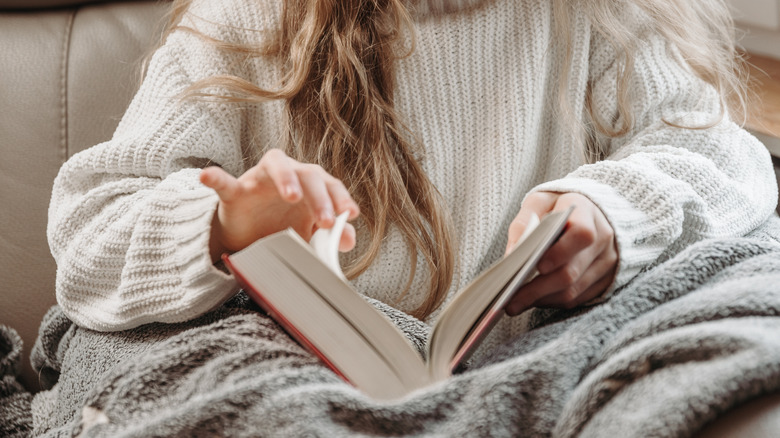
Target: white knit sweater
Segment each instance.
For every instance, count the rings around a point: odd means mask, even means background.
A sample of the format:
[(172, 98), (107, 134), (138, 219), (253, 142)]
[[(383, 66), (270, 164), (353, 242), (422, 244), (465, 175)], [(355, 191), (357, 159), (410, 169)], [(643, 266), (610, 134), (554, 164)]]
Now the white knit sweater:
[[(602, 162), (585, 165), (573, 132), (555, 110), (561, 49), (553, 38), (550, 0), (498, 0), (439, 16), (421, 15), (416, 18), (417, 46), (412, 55), (397, 62), (396, 108), (425, 147), (423, 166), (453, 214), (458, 245), (458, 273), (450, 295), (503, 254), (508, 226), (528, 191), (541, 190), (584, 193), (602, 209), (616, 232), (621, 261), (614, 287), (625, 284), (648, 264), (671, 255), (696, 240), (713, 236), (741, 235), (754, 228), (773, 211), (777, 197), (769, 156), (757, 140), (728, 120), (708, 130), (677, 129), (662, 121), (684, 116), (689, 123), (706, 122), (718, 115), (718, 97), (685, 67), (674, 50), (642, 26), (640, 17), (632, 15), (645, 43), (637, 54), (631, 90), (637, 125), (627, 136), (604, 143), (610, 155)], [(238, 291), (235, 280), (212, 265), (208, 249), (210, 225), (218, 200), (214, 192), (198, 183), (199, 168), (214, 162), (237, 176), (255, 163), (262, 151), (278, 145), (282, 106), (278, 101), (253, 107), (177, 100), (177, 94), (194, 81), (216, 74), (234, 74), (270, 88), (280, 76), (279, 64), (268, 59), (240, 60), (220, 52), (188, 32), (175, 32), (154, 56), (144, 82), (112, 139), (74, 156), (63, 167), (55, 182), (49, 216), (48, 239), (58, 265), (56, 296), (65, 313), (80, 325), (98, 330), (119, 330), (155, 321), (173, 322), (191, 319), (219, 305)], [(584, 114), (585, 89), (591, 84), (594, 104), (603, 120), (614, 120), (616, 69), (614, 52), (583, 18), (574, 23), (574, 65), (568, 93), (576, 114)], [(258, 44), (279, 26), (279, 6), (246, 0), (203, 0), (184, 22), (222, 40)], [(392, 232), (375, 264), (353, 283), (359, 291), (409, 311), (423, 299), (425, 268), (422, 264), (411, 292), (398, 302), (410, 268), (404, 242)], [(520, 325), (507, 318), (491, 343), (516, 333)]]

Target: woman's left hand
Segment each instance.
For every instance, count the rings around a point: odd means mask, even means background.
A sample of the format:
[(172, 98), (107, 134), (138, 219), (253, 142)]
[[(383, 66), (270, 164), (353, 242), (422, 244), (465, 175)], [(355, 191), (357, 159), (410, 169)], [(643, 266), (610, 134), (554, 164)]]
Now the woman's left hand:
[(519, 290), (505, 310), (510, 315), (516, 315), (531, 307), (552, 307), (571, 308), (600, 296), (613, 281), (618, 262), (618, 256), (613, 229), (600, 209), (585, 196), (574, 193), (535, 192), (526, 197), (519, 212), (509, 227), (507, 251), (511, 248), (522, 234), (533, 212), (540, 218), (547, 213), (564, 210), (573, 205), (576, 206), (570, 215), (564, 234), (544, 253), (537, 266), (539, 275)]

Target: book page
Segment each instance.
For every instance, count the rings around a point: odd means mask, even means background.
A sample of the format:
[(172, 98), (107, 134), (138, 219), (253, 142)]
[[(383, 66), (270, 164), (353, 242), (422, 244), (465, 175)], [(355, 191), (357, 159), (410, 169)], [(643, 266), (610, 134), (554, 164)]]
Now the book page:
[(429, 343), (429, 369), (435, 381), (447, 378), (456, 365), (476, 348), (515, 293), (534, 274), (536, 264), (543, 254), (561, 234), (572, 208), (562, 212), (550, 213), (543, 218), (535, 229), (528, 234), (524, 241), (506, 256), (481, 273), (478, 277), (457, 294), (441, 314), (432, 331)]
[(523, 244), (523, 243), (528, 237), (537, 227), (540, 222), (539, 216), (534, 213), (532, 213), (528, 223), (525, 228), (523, 232), (513, 246), (510, 252), (511, 253)]
[(341, 268), (339, 258), (339, 247), (342, 234), (347, 222), (349, 211), (341, 213), (336, 219), (333, 226), (329, 229), (321, 228), (316, 231), (312, 236), (309, 243), (320, 260), (334, 272), (341, 280), (348, 281)]
[(291, 273), (288, 264), (265, 246), (259, 245), (246, 252), (242, 251), (228, 257), (227, 263), (244, 285), (247, 293), (293, 337), (302, 345), (312, 351), (343, 378), (373, 397), (380, 398), (394, 398), (403, 395), (412, 389), (401, 380), (370, 344), (365, 342), (358, 331), (352, 329), (346, 320), (319, 294), (313, 291), (302, 278)]
[(383, 314), (368, 302), (347, 283), (338, 278), (331, 269), (320, 263), (316, 263), (315, 255), (311, 247), (292, 230), (284, 238), (270, 239), (267, 246), (279, 259), (285, 261), (291, 271), (309, 284), (310, 288), (314, 290), (361, 336), (394, 371), (408, 388), (419, 388), (429, 383), (427, 368), (421, 357), (402, 332)]

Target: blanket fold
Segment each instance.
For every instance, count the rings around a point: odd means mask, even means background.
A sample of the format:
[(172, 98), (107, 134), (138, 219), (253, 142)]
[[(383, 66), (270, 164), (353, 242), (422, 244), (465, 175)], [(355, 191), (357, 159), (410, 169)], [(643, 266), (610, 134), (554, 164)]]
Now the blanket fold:
[(17, 379), (20, 374), (22, 347), (22, 340), (16, 331), (9, 327), (0, 324), (0, 436), (7, 437), (23, 437), (28, 436), (32, 429), (32, 418), (30, 414), (30, 407), (32, 396), (22, 386)]

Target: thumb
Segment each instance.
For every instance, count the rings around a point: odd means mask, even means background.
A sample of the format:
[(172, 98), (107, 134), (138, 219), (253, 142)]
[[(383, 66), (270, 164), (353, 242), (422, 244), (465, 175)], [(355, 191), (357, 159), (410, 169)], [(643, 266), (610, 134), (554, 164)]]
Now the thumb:
[(532, 216), (536, 215), (537, 218), (541, 218), (553, 209), (559, 194), (548, 192), (536, 192), (528, 195), (523, 202), (520, 210), (511, 223), (508, 230), (508, 239), (505, 254), (510, 252), (524, 232), (527, 226), (531, 221)]
[(351, 223), (347, 223), (342, 233), (339, 248), (340, 252), (347, 252), (351, 250), (355, 247), (356, 241), (356, 233), (355, 229)]

